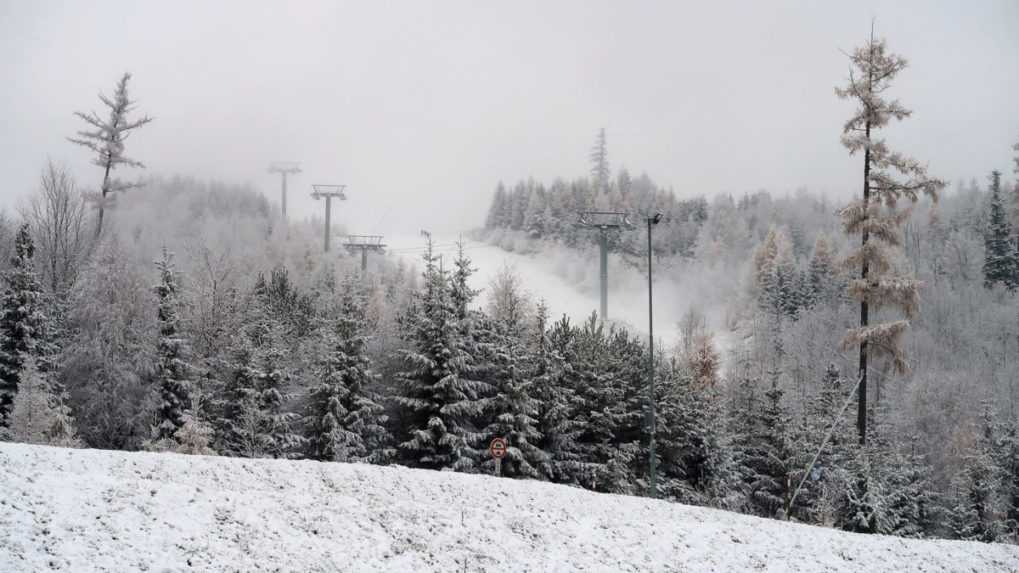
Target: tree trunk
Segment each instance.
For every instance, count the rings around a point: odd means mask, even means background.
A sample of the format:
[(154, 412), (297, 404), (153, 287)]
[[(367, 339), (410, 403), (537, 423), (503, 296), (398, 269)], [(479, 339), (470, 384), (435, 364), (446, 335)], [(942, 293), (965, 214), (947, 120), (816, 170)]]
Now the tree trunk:
[(100, 199), (98, 203), (98, 217), (96, 231), (96, 239), (100, 237), (102, 230), (104, 215), (104, 207), (105, 199), (109, 191), (109, 179), (112, 162), (112, 158), (108, 158), (106, 164)]
[[(866, 414), (868, 355), (868, 347), (866, 339), (860, 342), (859, 353), (859, 371), (860, 381), (858, 395), (858, 403), (857, 426), (860, 444), (865, 446), (866, 440)], [(866, 217), (870, 198), (869, 174), (870, 170), (870, 151), (869, 146), (865, 151), (863, 198), (864, 217)], [(860, 327), (867, 327), (869, 323), (869, 313), (868, 302), (865, 297), (861, 302), (860, 319)], [(865, 282), (868, 278), (869, 266), (868, 261), (864, 255), (862, 259), (861, 277)], [(865, 248), (869, 240), (869, 230), (865, 225), (862, 232), (861, 246)], [(866, 126), (866, 135), (869, 143), (870, 127), (869, 120)]]

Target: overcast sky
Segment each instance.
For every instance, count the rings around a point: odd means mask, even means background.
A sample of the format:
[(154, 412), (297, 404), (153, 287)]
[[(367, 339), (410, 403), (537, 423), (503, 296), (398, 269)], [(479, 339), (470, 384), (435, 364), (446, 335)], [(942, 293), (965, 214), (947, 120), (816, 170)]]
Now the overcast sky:
[(336, 216), (354, 232), (415, 232), (420, 227), (451, 231), (479, 225), (496, 182), (586, 175), (588, 151), (599, 127), (607, 129), (611, 165), (645, 173), (683, 197), (765, 189), (783, 193), (801, 186), (839, 196), (859, 188), (859, 158), (849, 158), (839, 143), (840, 128), (852, 109), (832, 92), (847, 76), (846, 52), (865, 40), (874, 16), (878, 33), (911, 62), (893, 90), (915, 115), (887, 133), (891, 143), (930, 164), (932, 174), (949, 179), (983, 177), (994, 167), (1011, 175), (1011, 147), (1019, 138), (1019, 1), (891, 2), (409, 2), (65, 2), (0, 0), (0, 174), (0, 205), (9, 212), (33, 189), (47, 157), (70, 165), (83, 186), (95, 186), (102, 175), (84, 150), (65, 141), (80, 126), (72, 111), (98, 109), (97, 92), (109, 93), (121, 72), (132, 71), (131, 93), (155, 120), (131, 137), (127, 151), (157, 174), (187, 174), (253, 183), (276, 201), (279, 181), (264, 171), (273, 159), (301, 160), (304, 170), (291, 184), (291, 213), (302, 218), (321, 208), (308, 195), (311, 183), (346, 183), (351, 197)]

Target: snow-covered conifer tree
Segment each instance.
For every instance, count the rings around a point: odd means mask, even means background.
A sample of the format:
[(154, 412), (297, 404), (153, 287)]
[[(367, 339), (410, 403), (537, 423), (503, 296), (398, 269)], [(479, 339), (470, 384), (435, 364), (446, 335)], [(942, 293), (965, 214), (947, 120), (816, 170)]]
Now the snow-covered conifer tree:
[(220, 417), (216, 422), (218, 450), (237, 456), (286, 458), (294, 456), (303, 441), (297, 427), (298, 416), (287, 409), (289, 396), (286, 392), (290, 377), (285, 364), (284, 327), (278, 323), (273, 313), (256, 291), (251, 298), (252, 309), (246, 325), (236, 335), (230, 352), (228, 372), (219, 402)]
[(541, 435), (538, 429), (538, 404), (533, 395), (535, 380), (532, 375), (534, 364), (526, 343), (528, 304), (521, 291), (518, 280), (507, 268), (493, 282), (491, 293), (492, 299), (494, 340), (488, 345), (492, 354), (491, 378), (495, 393), (484, 400), (484, 414), (487, 424), (481, 431), (486, 440), (501, 437), (506, 439), (508, 445), (506, 458), (502, 462), (502, 471), (505, 476), (539, 478), (548, 456), (540, 449)]
[(425, 256), (424, 289), (416, 294), (408, 324), (411, 347), (402, 352), (406, 369), (398, 374), (402, 389), (395, 401), (402, 411), (404, 435), (398, 447), (405, 461), (417, 467), (473, 471), (480, 459), (476, 424), (482, 409), (481, 399), (490, 389), (489, 385), (475, 378), (475, 357), (468, 352), (460, 321), (455, 320), (457, 310), (452, 304), (449, 280), (436, 264), (437, 260), (430, 238)]
[(186, 415), (191, 413), (191, 390), (192, 368), (189, 362), (189, 343), (181, 330), (180, 309), (182, 302), (179, 278), (174, 266), (172, 253), (164, 248), (161, 260), (155, 262), (160, 275), (160, 283), (153, 288), (158, 298), (158, 317), (159, 333), (155, 381), (159, 389), (159, 403), (156, 422), (152, 437), (157, 440), (171, 440), (184, 424)]
[(1000, 470), (1001, 484), (1000, 491), (1005, 510), (1004, 521), (1004, 527), (1013, 540), (1019, 539), (1019, 422), (1011, 420), (1000, 426), (998, 430), (999, 437), (996, 458)]
[(326, 327), (324, 334), (324, 354), (319, 365), (317, 384), (311, 388), (305, 416), (305, 445), (308, 457), (315, 460), (350, 462), (383, 462), (387, 460), (388, 433), (384, 426), (386, 419), (384, 409), (370, 392), (370, 386), (376, 377), (366, 352), (366, 338), (364, 334), (364, 302), (357, 284), (348, 279), (342, 288), (339, 312), (334, 324)]
[(953, 513), (953, 526), (956, 534), (960, 539), (987, 542), (996, 542), (1000, 540), (1004, 531), (1002, 500), (999, 493), (1000, 479), (999, 469), (994, 459), (995, 441), (994, 431), (995, 425), (988, 405), (985, 404), (983, 417), (974, 446), (964, 458), (965, 465), (961, 473), (955, 481), (955, 489), (959, 494)]
[(570, 382), (574, 374), (576, 330), (565, 315), (546, 330), (547, 310), (543, 305), (539, 305), (535, 327), (534, 370), (534, 395), (538, 402), (537, 428), (543, 438), (538, 447), (548, 455), (547, 465), (544, 473), (547, 478), (558, 483), (579, 483), (582, 462), (578, 442), (580, 425), (573, 414), (578, 403), (577, 394)]
[(1016, 251), (1012, 243), (1012, 234), (1001, 194), (1001, 173), (993, 170), (989, 178), (990, 196), (987, 230), (984, 241), (985, 245), (985, 255), (983, 269), (985, 286), (990, 288), (996, 284), (1004, 285), (1010, 290), (1016, 287), (1017, 270)]
[(33, 264), (34, 246), (28, 224), (23, 224), (17, 233), (14, 252), (9, 268), (3, 275), (4, 282), (2, 296), (0, 300), (0, 427), (6, 426), (16, 394), (24, 361), (26, 356), (34, 357), (40, 370), (48, 370), (47, 358), (52, 353), (48, 339), (48, 319), (44, 311), (43, 294)]
[(117, 193), (139, 186), (138, 183), (127, 182), (115, 177), (112, 172), (120, 167), (145, 167), (141, 162), (125, 156), (125, 141), (132, 131), (152, 121), (147, 115), (133, 120), (128, 117), (135, 107), (135, 102), (129, 98), (127, 85), (131, 77), (131, 73), (125, 73), (118, 82), (112, 98), (99, 93), (99, 99), (109, 111), (108, 118), (104, 119), (94, 111), (87, 113), (75, 111), (75, 115), (87, 123), (89, 127), (77, 132), (77, 137), (68, 138), (71, 142), (84, 146), (94, 153), (93, 163), (105, 171), (100, 190), (95, 199), (98, 212), (96, 231), (97, 236), (102, 232), (103, 220), (105, 209)]
[(808, 273), (809, 293), (808, 304), (812, 305), (816, 303), (831, 304), (838, 300), (838, 278), (830, 239), (822, 233), (816, 240), (812, 257), (809, 264)]
[(591, 169), (591, 177), (593, 184), (594, 190), (600, 193), (605, 193), (609, 191), (608, 186), (611, 174), (608, 157), (606, 134), (605, 129), (601, 128), (598, 132), (595, 143), (592, 148), (590, 153)]
[(744, 448), (742, 462), (747, 470), (746, 478), (749, 495), (748, 503), (754, 513), (767, 517), (783, 516), (801, 475), (796, 473), (797, 466), (790, 420), (783, 403), (784, 393), (773, 377), (771, 388), (765, 392), (763, 404), (755, 406), (753, 429)]

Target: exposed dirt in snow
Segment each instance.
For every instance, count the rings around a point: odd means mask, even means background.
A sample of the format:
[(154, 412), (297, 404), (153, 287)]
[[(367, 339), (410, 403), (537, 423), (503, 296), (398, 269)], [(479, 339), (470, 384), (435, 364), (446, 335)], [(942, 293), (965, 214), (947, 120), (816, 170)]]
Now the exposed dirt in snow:
[(391, 467), (65, 449), (0, 443), (0, 570), (7, 572), (64, 571), (440, 571), (926, 571), (980, 572), (1019, 571), (1019, 547), (947, 541), (919, 541), (859, 535), (640, 498), (599, 494), (542, 483)]

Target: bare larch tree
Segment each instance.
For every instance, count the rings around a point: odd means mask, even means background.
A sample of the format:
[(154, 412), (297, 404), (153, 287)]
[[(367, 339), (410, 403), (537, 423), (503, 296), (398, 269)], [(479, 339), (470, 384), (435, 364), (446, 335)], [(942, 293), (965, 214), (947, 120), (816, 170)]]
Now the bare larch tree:
[(860, 276), (849, 283), (849, 294), (860, 302), (860, 326), (849, 330), (843, 341), (843, 348), (859, 347), (859, 382), (857, 427), (861, 444), (866, 442), (866, 400), (869, 350), (874, 350), (888, 357), (899, 374), (909, 369), (898, 343), (909, 322), (905, 320), (871, 324), (870, 311), (885, 306), (897, 307), (909, 319), (918, 308), (918, 281), (897, 271), (893, 266), (890, 251), (901, 244), (901, 226), (909, 211), (897, 208), (900, 200), (906, 199), (914, 204), (923, 193), (935, 200), (945, 182), (928, 176), (926, 167), (915, 160), (890, 150), (883, 139), (873, 136), (875, 131), (888, 125), (891, 120), (902, 120), (912, 114), (897, 101), (883, 97), (893, 80), (907, 65), (906, 59), (888, 52), (884, 39), (874, 40), (873, 29), (869, 41), (849, 54), (851, 63), (848, 84), (835, 90), (837, 97), (854, 101), (858, 107), (850, 119), (845, 123), (841, 140), (852, 156), (862, 151), (864, 156), (862, 199), (853, 201), (839, 212), (846, 234), (861, 234), (860, 247), (849, 254), (845, 262), (848, 268), (860, 270)]
[(126, 182), (112, 176), (111, 172), (121, 166), (145, 168), (143, 164), (124, 155), (124, 143), (131, 131), (150, 122), (152, 118), (146, 116), (133, 120), (128, 119), (128, 114), (134, 110), (135, 103), (129, 99), (127, 86), (132, 74), (126, 72), (118, 82), (112, 99), (100, 93), (98, 97), (109, 110), (109, 118), (104, 120), (95, 111), (74, 113), (91, 127), (77, 132), (78, 137), (67, 138), (72, 142), (86, 147), (96, 154), (92, 162), (104, 170), (104, 174), (101, 189), (95, 198), (98, 211), (98, 218), (96, 228), (96, 237), (101, 234), (105, 209), (115, 193), (139, 186), (138, 182)]

